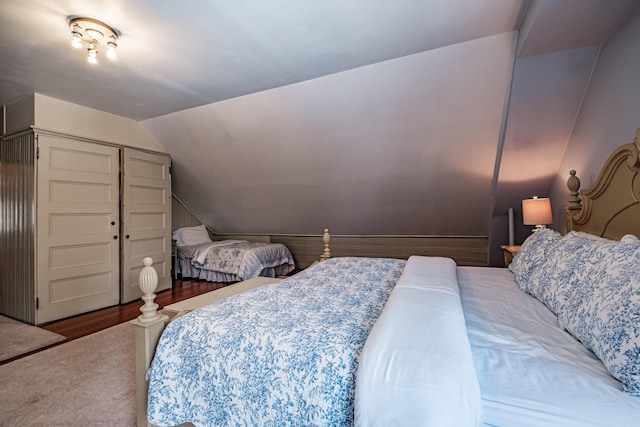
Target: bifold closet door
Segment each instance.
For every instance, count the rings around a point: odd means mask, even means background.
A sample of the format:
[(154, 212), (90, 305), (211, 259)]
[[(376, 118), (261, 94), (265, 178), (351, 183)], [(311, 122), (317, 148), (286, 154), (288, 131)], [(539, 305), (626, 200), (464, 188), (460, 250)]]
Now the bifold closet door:
[(171, 186), (169, 169), (170, 159), (168, 155), (151, 153), (124, 147), (122, 158), (123, 175), (122, 180), (122, 276), (121, 303), (129, 302), (142, 296), (138, 283), (139, 274), (143, 266), (142, 262), (145, 257), (151, 257), (158, 276), (158, 284), (157, 291), (171, 288)]
[(119, 148), (41, 134), (37, 138), (39, 153), (37, 164), (37, 286), (38, 307), (36, 324), (42, 323), (117, 304), (119, 300)]

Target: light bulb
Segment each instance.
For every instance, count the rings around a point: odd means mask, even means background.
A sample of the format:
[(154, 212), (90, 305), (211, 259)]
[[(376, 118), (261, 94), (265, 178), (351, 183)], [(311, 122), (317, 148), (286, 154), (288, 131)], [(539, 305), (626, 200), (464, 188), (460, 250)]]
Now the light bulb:
[(82, 35), (80, 26), (76, 24), (73, 25), (72, 34), (72, 46), (75, 48), (80, 48), (82, 45)]
[(114, 42), (110, 41), (107, 44), (107, 55), (110, 59), (115, 60), (117, 55), (116, 50), (117, 46)]
[(82, 39), (79, 33), (74, 33), (72, 37), (72, 45), (74, 48), (78, 48), (82, 47)]
[(96, 48), (97, 42), (96, 40), (92, 40), (89, 45), (88, 52), (88, 62), (92, 64), (96, 64), (97, 62), (97, 52)]

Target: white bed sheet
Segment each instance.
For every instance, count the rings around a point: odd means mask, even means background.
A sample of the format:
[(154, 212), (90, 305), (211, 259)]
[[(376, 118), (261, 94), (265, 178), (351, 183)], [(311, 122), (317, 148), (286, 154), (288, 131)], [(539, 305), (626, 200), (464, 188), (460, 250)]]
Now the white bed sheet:
[(610, 375), (600, 360), (589, 350), (557, 325), (556, 316), (537, 300), (521, 291), (513, 279), (512, 273), (502, 268), (458, 267), (457, 272), (467, 328), (483, 400), (485, 426), (581, 426), (640, 426), (640, 400), (621, 391), (619, 382)]

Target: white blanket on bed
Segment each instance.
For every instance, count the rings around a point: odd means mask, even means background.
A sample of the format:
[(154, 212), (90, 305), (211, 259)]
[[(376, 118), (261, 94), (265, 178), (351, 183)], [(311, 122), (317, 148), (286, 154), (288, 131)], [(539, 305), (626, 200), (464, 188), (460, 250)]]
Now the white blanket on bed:
[(355, 423), (360, 426), (448, 426), (455, 427), (482, 425), (482, 403), (469, 341), (467, 335), (456, 275), (456, 263), (450, 259), (413, 256), (409, 260), (381, 315), (369, 336), (361, 355), (356, 382), (355, 409)]
[(224, 246), (237, 243), (242, 243), (247, 241), (241, 240), (224, 240), (222, 241), (216, 241), (209, 243), (201, 245), (195, 250), (193, 256), (193, 260), (196, 264), (201, 265), (205, 264), (206, 258), (210, 248)]

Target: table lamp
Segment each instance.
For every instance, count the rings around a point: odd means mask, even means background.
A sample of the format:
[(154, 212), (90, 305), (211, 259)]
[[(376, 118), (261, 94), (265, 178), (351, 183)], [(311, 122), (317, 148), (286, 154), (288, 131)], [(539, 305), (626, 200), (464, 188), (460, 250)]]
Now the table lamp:
[(523, 221), (524, 225), (535, 225), (533, 232), (538, 231), (543, 225), (553, 223), (550, 199), (548, 198), (539, 198), (535, 196), (531, 199), (522, 200)]

